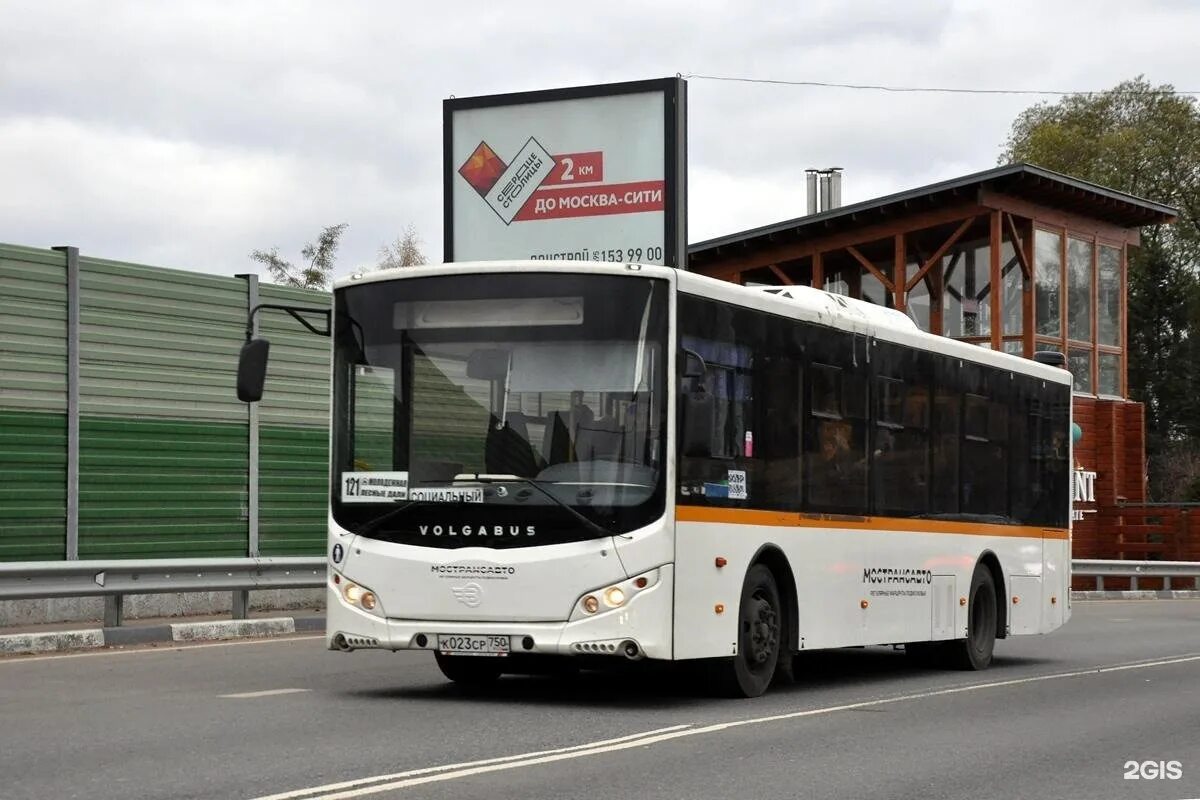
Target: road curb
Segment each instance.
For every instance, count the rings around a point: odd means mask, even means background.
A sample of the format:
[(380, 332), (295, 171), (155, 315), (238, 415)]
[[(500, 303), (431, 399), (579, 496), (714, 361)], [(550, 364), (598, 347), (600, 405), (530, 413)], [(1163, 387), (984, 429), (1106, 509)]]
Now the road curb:
[(171, 639), (176, 642), (221, 640), (234, 638), (285, 635), (296, 633), (294, 619), (290, 617), (244, 620), (227, 620), (171, 624)]
[(244, 638), (261, 638), (324, 631), (325, 621), (323, 617), (280, 617), (248, 620), (224, 620), (143, 626), (113, 627), (0, 635), (0, 655), (38, 654), (78, 650), (90, 650), (114, 646), (162, 643), (176, 643), (214, 641)]
[(84, 629), (86, 630), (60, 631), (0, 635), (0, 654), (22, 654), (55, 652), (64, 650), (87, 649), (104, 646), (104, 634), (102, 629)]

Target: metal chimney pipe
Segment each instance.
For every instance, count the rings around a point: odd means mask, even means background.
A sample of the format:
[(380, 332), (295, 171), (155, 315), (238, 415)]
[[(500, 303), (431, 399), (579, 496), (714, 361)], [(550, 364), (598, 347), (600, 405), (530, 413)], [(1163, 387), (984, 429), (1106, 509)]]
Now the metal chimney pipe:
[(827, 211), (830, 207), (830, 173), (826, 170), (819, 171), (819, 199), (820, 211)]
[(806, 169), (807, 195), (807, 213), (811, 215), (817, 213), (819, 209), (818, 205), (819, 201), (818, 194), (818, 179), (817, 170), (813, 169)]
[(842, 184), (842, 175), (840, 167), (834, 167), (829, 170), (830, 195), (828, 209), (839, 208), (842, 204), (841, 194)]

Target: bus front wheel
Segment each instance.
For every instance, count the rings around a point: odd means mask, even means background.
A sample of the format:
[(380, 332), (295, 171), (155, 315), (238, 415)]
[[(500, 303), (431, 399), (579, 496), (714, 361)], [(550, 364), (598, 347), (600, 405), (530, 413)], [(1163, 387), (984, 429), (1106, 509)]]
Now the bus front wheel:
[(739, 604), (738, 631), (738, 654), (731, 659), (724, 659), (713, 664), (715, 686), (722, 694), (739, 697), (756, 697), (762, 695), (770, 685), (775, 674), (783, 645), (783, 611), (777, 584), (772, 571), (762, 563), (750, 567), (745, 579)]
[(444, 655), (440, 652), (435, 652), (435, 657), (438, 667), (446, 678), (464, 686), (483, 686), (496, 680), (501, 675), (501, 669), (497, 658), (478, 656), (460, 656)]

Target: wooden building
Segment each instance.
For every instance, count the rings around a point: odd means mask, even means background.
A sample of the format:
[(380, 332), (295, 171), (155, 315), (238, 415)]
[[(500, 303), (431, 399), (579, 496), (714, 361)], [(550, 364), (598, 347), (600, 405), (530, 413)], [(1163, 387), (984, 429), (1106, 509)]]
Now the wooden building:
[(1146, 506), (1145, 423), (1142, 404), (1127, 399), (1127, 295), (1129, 248), (1138, 246), (1140, 226), (1173, 222), (1178, 214), (1174, 208), (1026, 164), (1015, 164), (690, 245), (689, 270), (746, 285), (808, 285), (900, 309), (925, 330), (1026, 357), (1047, 348), (1065, 353), (1075, 381), (1074, 417), (1083, 434), (1075, 446), (1076, 488), (1074, 557), (1200, 559), (1200, 521), (1190, 537), (1186, 512)]

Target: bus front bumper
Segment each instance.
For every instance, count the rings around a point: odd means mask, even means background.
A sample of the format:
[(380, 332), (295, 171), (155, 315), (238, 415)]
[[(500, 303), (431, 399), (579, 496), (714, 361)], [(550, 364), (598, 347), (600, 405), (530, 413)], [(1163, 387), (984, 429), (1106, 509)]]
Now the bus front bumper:
[(327, 589), (326, 641), (328, 649), (348, 651), (366, 649), (438, 651), (438, 636), (465, 635), (508, 636), (510, 653), (536, 655), (594, 656), (601, 655), (632, 658), (672, 659), (673, 564), (660, 567), (660, 577), (655, 585), (636, 594), (622, 607), (567, 621), (541, 622), (514, 622), (406, 619), (379, 616), (350, 605), (331, 584)]

